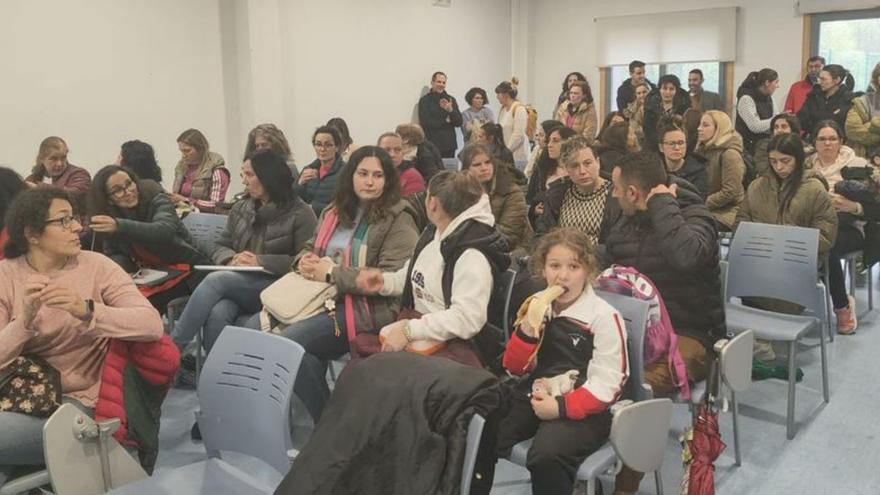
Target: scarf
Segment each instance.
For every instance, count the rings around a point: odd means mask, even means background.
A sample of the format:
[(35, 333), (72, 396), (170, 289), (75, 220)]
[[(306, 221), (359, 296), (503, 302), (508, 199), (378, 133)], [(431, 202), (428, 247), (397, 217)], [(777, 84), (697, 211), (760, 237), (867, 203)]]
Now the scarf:
[[(354, 340), (358, 330), (374, 332), (378, 330), (372, 315), (367, 297), (349, 294), (344, 294), (344, 312), (348, 341)], [(343, 254), (342, 263), (344, 267), (361, 268), (366, 261), (368, 249), (367, 238), (369, 224), (365, 219), (361, 218), (350, 241)], [(319, 257), (324, 257), (330, 240), (339, 224), (339, 218), (334, 208), (328, 208), (316, 235), (315, 252)]]

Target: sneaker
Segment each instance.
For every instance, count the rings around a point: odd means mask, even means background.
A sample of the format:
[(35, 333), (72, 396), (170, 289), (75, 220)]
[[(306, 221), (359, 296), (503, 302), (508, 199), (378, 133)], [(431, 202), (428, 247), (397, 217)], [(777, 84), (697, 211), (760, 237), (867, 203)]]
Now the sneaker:
[(837, 330), (839, 334), (847, 335), (855, 333), (857, 326), (857, 321), (855, 300), (852, 296), (848, 296), (849, 305), (845, 308), (834, 310), (837, 320)]
[(770, 341), (759, 339), (755, 339), (753, 346), (753, 354), (755, 359), (766, 362), (772, 362), (776, 360), (776, 354)]

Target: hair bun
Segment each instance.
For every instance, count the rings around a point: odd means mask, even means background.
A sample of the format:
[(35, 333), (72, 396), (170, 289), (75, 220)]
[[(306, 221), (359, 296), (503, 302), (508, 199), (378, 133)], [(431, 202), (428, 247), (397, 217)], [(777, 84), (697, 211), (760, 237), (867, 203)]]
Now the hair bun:
[(518, 85), (519, 81), (517, 77), (516, 76), (512, 76), (509, 82), (515, 89)]

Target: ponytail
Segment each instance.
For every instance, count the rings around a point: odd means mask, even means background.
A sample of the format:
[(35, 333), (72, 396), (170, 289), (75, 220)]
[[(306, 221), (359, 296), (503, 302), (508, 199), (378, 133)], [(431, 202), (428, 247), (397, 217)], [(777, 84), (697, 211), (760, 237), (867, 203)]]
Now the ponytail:
[(764, 68), (759, 71), (754, 71), (749, 73), (741, 84), (741, 86), (752, 89), (759, 89), (764, 83), (777, 80), (779, 78), (778, 74), (775, 70), (768, 68)]

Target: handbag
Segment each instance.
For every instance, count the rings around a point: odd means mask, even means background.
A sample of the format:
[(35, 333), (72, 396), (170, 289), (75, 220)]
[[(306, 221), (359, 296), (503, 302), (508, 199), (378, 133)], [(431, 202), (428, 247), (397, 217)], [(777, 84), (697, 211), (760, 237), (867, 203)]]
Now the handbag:
[(60, 373), (42, 358), (31, 355), (25, 355), (16, 357), (7, 367), (0, 371), (0, 412), (9, 412), (25, 414), (40, 417), (48, 417), (60, 406), (62, 399)]
[(260, 316), (261, 330), (265, 332), (280, 333), (281, 327), (309, 318), (327, 311), (335, 311), (335, 305), (337, 290), (335, 285), (322, 281), (309, 280), (296, 272), (290, 272), (263, 290), (260, 295), (263, 306)]

